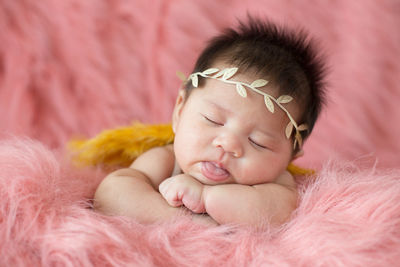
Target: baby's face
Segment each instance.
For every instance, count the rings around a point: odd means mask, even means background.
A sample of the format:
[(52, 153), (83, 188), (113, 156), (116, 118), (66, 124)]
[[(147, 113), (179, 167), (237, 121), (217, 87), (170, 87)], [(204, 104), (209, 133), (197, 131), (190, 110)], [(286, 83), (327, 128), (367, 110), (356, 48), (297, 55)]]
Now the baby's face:
[[(213, 79), (207, 79), (204, 86), (193, 90), (188, 98), (184, 100), (184, 90), (179, 93), (173, 117), (173, 125), (175, 132), (174, 148), (176, 159), (183, 172), (189, 174), (204, 184), (216, 184), (233, 183), (251, 185), (272, 182), (285, 170), (292, 158), (293, 144), (291, 139), (287, 139), (285, 135), (285, 128), (289, 120), (282, 110), (276, 108), (274, 113), (269, 112), (266, 107), (262, 96), (247, 89), (247, 97), (243, 98), (236, 91), (235, 85), (229, 84)], [(257, 77), (237, 74), (231, 79), (249, 83), (253, 82)], [(279, 93), (267, 84), (262, 90), (275, 97), (279, 96)], [(294, 104), (290, 103), (287, 107), (290, 113), (296, 118), (298, 113)]]

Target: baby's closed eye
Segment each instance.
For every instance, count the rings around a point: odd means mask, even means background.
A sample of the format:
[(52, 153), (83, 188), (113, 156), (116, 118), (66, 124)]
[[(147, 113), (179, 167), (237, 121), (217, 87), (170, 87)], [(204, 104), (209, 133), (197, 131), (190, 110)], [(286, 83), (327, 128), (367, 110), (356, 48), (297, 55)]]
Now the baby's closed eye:
[(262, 144), (261, 143), (261, 142), (253, 140), (253, 139), (249, 137), (248, 139), (249, 141), (254, 147), (264, 149), (268, 149), (268, 147), (266, 145)]
[(211, 116), (202, 114), (203, 118), (208, 122), (214, 125), (221, 126), (225, 125), (221, 122), (220, 122), (216, 119), (215, 119), (212, 117)]

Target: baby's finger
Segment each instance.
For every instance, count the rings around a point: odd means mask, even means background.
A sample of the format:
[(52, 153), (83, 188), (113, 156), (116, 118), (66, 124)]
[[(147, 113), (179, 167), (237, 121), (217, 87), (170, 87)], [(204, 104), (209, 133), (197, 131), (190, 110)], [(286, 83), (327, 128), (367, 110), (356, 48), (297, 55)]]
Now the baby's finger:
[(163, 196), (164, 198), (170, 206), (177, 207), (181, 206), (183, 205), (182, 200), (174, 190), (167, 190)]
[(176, 207), (183, 206), (182, 199), (179, 195), (175, 189), (176, 189), (172, 184), (171, 179), (166, 179), (161, 183), (159, 187), (159, 191), (160, 193), (170, 206)]
[(167, 179), (163, 181), (159, 186), (159, 191), (162, 196), (167, 200), (167, 195), (169, 190), (170, 184), (170, 183), (169, 179)]
[(166, 179), (160, 183), (159, 187), (159, 191), (164, 197), (164, 194), (168, 189), (170, 183), (170, 179)]

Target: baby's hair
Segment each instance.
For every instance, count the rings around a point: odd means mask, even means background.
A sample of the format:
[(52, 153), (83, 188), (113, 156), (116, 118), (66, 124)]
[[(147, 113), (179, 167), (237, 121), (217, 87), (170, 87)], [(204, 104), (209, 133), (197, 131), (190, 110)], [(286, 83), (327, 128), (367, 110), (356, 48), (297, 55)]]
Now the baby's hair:
[[(204, 71), (218, 62), (238, 67), (242, 73), (248, 71), (260, 78), (268, 80), (270, 84), (277, 86), (281, 94), (291, 95), (302, 111), (298, 123), (307, 123), (308, 131), (301, 132), (304, 140), (311, 132), (324, 103), (324, 81), (325, 67), (315, 48), (307, 34), (301, 30), (296, 32), (276, 25), (268, 21), (262, 21), (249, 16), (247, 23), (240, 22), (237, 29), (229, 28), (211, 40), (198, 58), (192, 73)], [(185, 87), (188, 96), (193, 86), (188, 82)], [(199, 80), (200, 87), (205, 79)]]

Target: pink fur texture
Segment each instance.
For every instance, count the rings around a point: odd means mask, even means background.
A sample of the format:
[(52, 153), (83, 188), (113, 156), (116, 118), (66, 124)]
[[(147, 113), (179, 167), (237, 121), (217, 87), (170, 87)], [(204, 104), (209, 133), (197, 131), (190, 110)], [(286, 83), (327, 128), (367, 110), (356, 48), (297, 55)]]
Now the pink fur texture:
[(349, 164), (334, 165), (330, 164), (324, 167), (316, 181), (300, 186), (299, 206), (291, 221), (281, 228), (263, 232), (254, 232), (249, 229), (230, 226), (222, 226), (208, 229), (193, 224), (185, 217), (158, 225), (144, 226), (126, 218), (103, 216), (92, 211), (89, 203), (83, 200), (91, 197), (102, 176), (101, 172), (93, 170), (76, 170), (58, 156), (37, 142), (26, 139), (8, 139), (0, 142), (0, 199), (0, 266), (153, 266), (262, 266), (266, 265), (279, 266), (395, 266), (400, 260), (400, 206), (400, 171), (385, 172), (362, 171)]
[[(396, 266), (400, 261), (400, 146), (399, 137), (400, 65), (400, 2), (396, 0), (334, 1), (244, 0), (182, 0), (168, 1), (146, 0), (40, 0), (0, 0), (0, 266), (224, 266)], [(304, 28), (317, 38), (326, 55), (329, 68), (327, 106), (305, 146), (305, 156), (297, 162), (303, 166), (320, 168), (318, 177), (301, 184), (298, 208), (289, 222), (280, 229), (258, 232), (234, 226), (224, 226), (208, 229), (192, 224), (186, 216), (164, 224), (143, 226), (127, 218), (109, 217), (94, 213), (90, 208), (90, 201), (97, 185), (105, 175), (99, 170), (73, 168), (62, 149), (66, 142), (74, 136), (91, 136), (103, 129), (128, 124), (135, 120), (146, 122), (164, 122), (169, 120), (180, 83), (174, 74), (177, 69), (189, 74), (196, 58), (208, 39), (224, 28), (237, 23), (237, 18), (245, 20), (247, 12), (295, 28)], [(365, 156), (377, 164), (363, 165)]]

